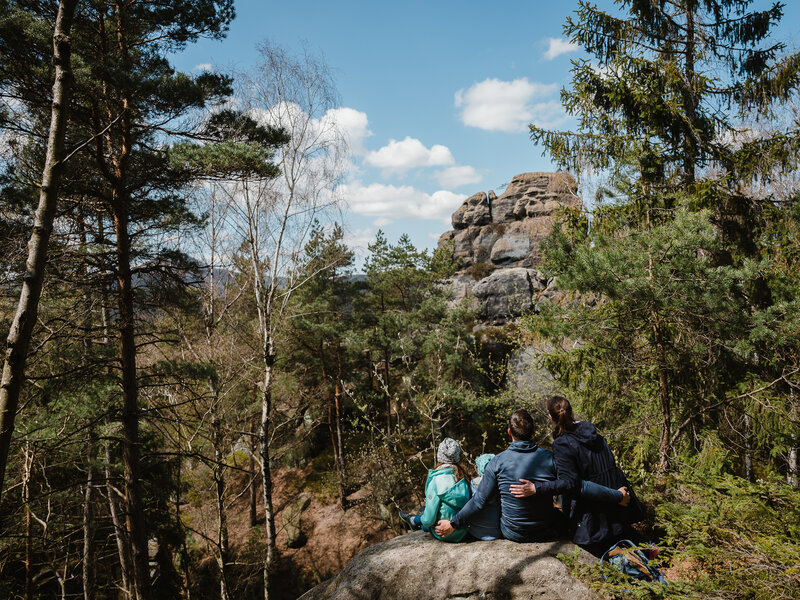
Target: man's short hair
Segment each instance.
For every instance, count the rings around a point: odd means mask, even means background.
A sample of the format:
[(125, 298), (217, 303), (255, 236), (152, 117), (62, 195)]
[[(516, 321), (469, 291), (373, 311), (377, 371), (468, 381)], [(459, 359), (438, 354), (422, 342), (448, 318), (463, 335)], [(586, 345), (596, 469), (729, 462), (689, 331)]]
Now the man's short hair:
[(523, 441), (530, 441), (534, 434), (534, 422), (530, 413), (525, 409), (517, 409), (511, 416), (509, 423), (509, 427), (514, 438)]

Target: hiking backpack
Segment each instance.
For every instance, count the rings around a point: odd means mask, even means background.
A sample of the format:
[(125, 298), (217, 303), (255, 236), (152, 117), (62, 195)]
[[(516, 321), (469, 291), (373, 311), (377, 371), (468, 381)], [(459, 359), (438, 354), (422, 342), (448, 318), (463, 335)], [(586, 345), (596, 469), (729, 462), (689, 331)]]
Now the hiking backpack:
[(657, 551), (640, 548), (628, 540), (621, 540), (604, 553), (601, 559), (601, 564), (611, 565), (629, 577), (642, 581), (655, 582), (666, 584), (666, 579), (660, 567), (649, 562), (656, 556)]

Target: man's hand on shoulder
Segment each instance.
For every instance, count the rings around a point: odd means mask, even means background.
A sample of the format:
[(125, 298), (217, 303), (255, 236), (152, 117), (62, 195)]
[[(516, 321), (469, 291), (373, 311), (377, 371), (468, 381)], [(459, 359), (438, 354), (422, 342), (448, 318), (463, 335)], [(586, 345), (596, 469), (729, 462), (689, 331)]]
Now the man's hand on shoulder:
[(454, 530), (450, 521), (448, 520), (439, 520), (435, 528), (436, 534), (442, 537), (446, 537), (451, 534)]
[(521, 484), (510, 484), (510, 491), (511, 495), (515, 497), (520, 498), (531, 496), (536, 493), (535, 485), (530, 481), (524, 479), (520, 479)]

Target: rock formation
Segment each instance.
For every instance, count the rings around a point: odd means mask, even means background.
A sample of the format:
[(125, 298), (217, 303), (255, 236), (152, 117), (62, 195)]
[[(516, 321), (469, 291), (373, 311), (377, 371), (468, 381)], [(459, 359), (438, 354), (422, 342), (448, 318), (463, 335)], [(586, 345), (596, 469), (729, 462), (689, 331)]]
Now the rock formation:
[(540, 244), (552, 230), (555, 212), (562, 206), (575, 207), (580, 205), (575, 181), (567, 172), (553, 173), (526, 173), (515, 176), (499, 198), (494, 192), (481, 192), (469, 197), (452, 216), (453, 231), (446, 232), (440, 237), (439, 245), (454, 243), (456, 256), (462, 260), (462, 269), (452, 280), (456, 300), (473, 295), (481, 305), (483, 322), (499, 325), (514, 317), (535, 309), (545, 297), (549, 301), (556, 293), (554, 282), (545, 278), (536, 268), (541, 262)]
[[(413, 532), (369, 547), (356, 556), (336, 577), (314, 588), (302, 596), (300, 600), (416, 600), (473, 599), (510, 600), (540, 598), (571, 600), (588, 600), (598, 598), (585, 585), (571, 577), (563, 563), (556, 557), (560, 553), (571, 553), (575, 547), (567, 541), (543, 543), (519, 544), (505, 540), (459, 544), (444, 543), (423, 532)], [(597, 562), (588, 555), (581, 553), (582, 560)]]

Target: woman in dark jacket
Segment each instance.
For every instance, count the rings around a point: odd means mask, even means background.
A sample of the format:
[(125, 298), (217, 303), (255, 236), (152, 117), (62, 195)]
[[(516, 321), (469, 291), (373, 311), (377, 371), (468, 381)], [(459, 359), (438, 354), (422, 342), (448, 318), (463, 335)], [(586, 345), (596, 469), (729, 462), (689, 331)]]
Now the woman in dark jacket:
[(593, 424), (585, 421), (575, 422), (569, 400), (560, 396), (552, 396), (547, 403), (547, 410), (554, 427), (553, 452), (557, 475), (557, 481), (540, 483), (538, 490), (530, 481), (510, 487), (512, 494), (520, 496), (548, 492), (564, 495), (563, 509), (570, 521), (573, 542), (599, 557), (612, 545), (621, 539), (630, 539), (636, 544), (648, 541), (629, 525), (642, 519), (641, 506), (634, 495), (625, 498), (621, 504), (598, 503), (580, 496), (582, 482), (592, 482), (612, 489), (631, 488), (628, 480), (618, 467), (605, 439), (598, 434)]

